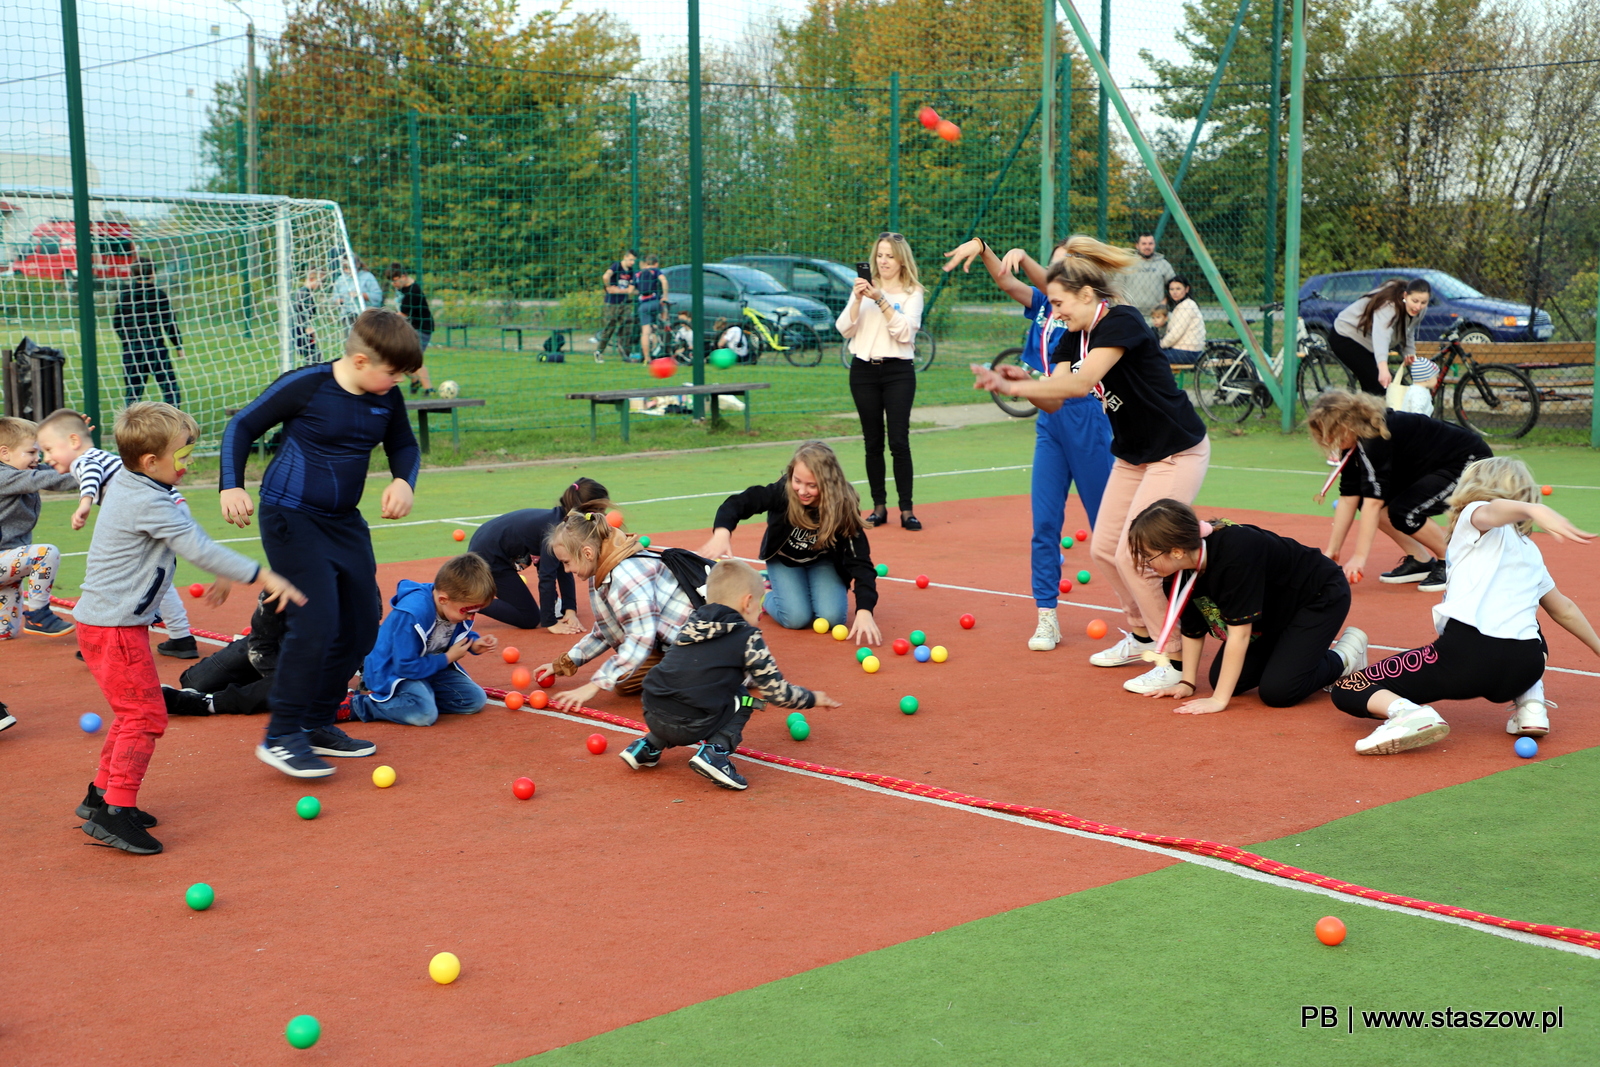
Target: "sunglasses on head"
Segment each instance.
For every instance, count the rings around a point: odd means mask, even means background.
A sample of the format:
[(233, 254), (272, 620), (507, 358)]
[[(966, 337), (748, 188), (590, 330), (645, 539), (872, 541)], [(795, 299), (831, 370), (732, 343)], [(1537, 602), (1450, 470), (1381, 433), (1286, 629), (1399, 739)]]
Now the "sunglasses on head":
[(878, 234), (878, 239), (905, 240), (904, 236), (899, 233), (889, 231), (885, 231)]

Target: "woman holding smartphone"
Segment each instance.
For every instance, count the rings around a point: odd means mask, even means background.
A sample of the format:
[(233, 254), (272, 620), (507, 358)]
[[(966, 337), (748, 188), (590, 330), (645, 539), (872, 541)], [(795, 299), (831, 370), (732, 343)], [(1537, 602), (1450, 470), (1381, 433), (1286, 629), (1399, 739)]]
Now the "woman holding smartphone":
[(901, 526), (914, 531), (923, 528), (913, 511), (913, 465), (909, 442), (909, 422), (916, 391), (913, 342), (920, 325), (925, 300), (911, 248), (903, 235), (884, 231), (875, 239), (868, 263), (858, 264), (852, 295), (835, 323), (851, 351), (850, 387), (863, 431), (866, 469), (874, 508), (864, 523), (873, 528), (887, 523), (886, 467), (883, 452), (886, 435), (892, 457)]

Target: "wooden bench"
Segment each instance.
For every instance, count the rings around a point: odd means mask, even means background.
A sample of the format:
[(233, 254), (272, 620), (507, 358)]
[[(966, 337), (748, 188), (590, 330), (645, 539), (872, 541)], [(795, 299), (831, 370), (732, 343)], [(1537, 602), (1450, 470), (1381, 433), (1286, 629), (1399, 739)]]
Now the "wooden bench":
[(597, 407), (602, 404), (612, 404), (619, 412), (621, 439), (626, 443), (630, 438), (630, 400), (667, 396), (698, 395), (710, 397), (712, 423), (720, 419), (719, 397), (739, 395), (744, 403), (744, 427), (747, 432), (750, 428), (750, 391), (770, 389), (770, 382), (743, 382), (625, 390), (615, 390), (566, 394), (569, 400), (588, 400), (591, 405), (591, 441), (597, 440)]
[(406, 410), (417, 412), (419, 443), (422, 453), (427, 454), (430, 449), (430, 433), (428, 419), (430, 413), (449, 411), (451, 418), (452, 445), (458, 452), (460, 447), (459, 408), (485, 406), (484, 398), (432, 398), (405, 401)]
[(1593, 343), (1571, 342), (1507, 342), (1484, 344), (1466, 344), (1462, 346), (1476, 362), (1488, 364), (1514, 364), (1524, 368), (1581, 365), (1593, 367), (1595, 359), (1595, 347)]
[(567, 338), (565, 351), (571, 351), (574, 343), (573, 334), (576, 328), (571, 326), (563, 327), (550, 327), (541, 325), (525, 324), (513, 324), (499, 327), (500, 337), (500, 346), (502, 351), (506, 350), (506, 336), (512, 333), (516, 334), (517, 348), (519, 352), (524, 351), (524, 331), (530, 331), (535, 332), (543, 330), (553, 337), (565, 334)]

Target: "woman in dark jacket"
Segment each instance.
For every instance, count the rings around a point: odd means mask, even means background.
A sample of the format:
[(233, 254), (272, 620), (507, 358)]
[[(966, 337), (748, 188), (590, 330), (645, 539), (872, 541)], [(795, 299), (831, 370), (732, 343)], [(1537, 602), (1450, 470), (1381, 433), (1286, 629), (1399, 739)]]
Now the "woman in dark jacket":
[[(480, 614), (518, 628), (531, 629), (541, 626), (556, 634), (577, 634), (585, 632), (576, 614), (576, 592), (573, 577), (545, 546), (547, 535), (572, 511), (604, 513), (610, 506), (608, 490), (590, 478), (579, 478), (566, 488), (557, 507), (550, 509), (522, 509), (492, 519), (474, 532), (468, 549), (488, 561), (496, 584), (496, 598)], [(538, 561), (538, 595), (536, 599), (520, 574), (536, 557)], [(556, 608), (558, 596), (562, 611), (558, 616)]]
[(139, 400), (149, 377), (154, 376), (166, 403), (181, 408), (181, 392), (165, 342), (170, 337), (174, 355), (181, 359), (183, 354), (181, 338), (167, 293), (154, 284), (154, 263), (141, 257), (130, 269), (132, 283), (121, 291), (111, 325), (122, 342), (125, 383), (125, 402), (130, 405)]
[(834, 451), (821, 441), (805, 441), (798, 447), (782, 479), (767, 486), (754, 486), (727, 498), (717, 510), (712, 536), (698, 554), (715, 559), (730, 555), (732, 531), (739, 521), (767, 512), (767, 526), (758, 555), (766, 565), (771, 588), (765, 603), (765, 611), (784, 628), (801, 629), (822, 618), (830, 624), (842, 624), (848, 614), (848, 587), (854, 583), (857, 610), (849, 634), (858, 642), (876, 646), (883, 639), (872, 613), (877, 601), (876, 574), (860, 515), (858, 495), (841, 470)]

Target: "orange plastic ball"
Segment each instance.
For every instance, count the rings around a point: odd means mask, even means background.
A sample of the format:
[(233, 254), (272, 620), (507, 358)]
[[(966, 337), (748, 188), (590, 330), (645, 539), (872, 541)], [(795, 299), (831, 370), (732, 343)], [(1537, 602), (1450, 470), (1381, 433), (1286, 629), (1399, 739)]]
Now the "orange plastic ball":
[(455, 529), (452, 534), (453, 539), (458, 542), (464, 541), (466, 537), (465, 531), (460, 529)]
[(526, 689), (532, 684), (532, 677), (531, 673), (527, 668), (521, 667), (517, 667), (511, 673), (511, 684), (514, 689)]
[(609, 525), (614, 528), (621, 528), (624, 522), (624, 517), (620, 511), (613, 510), (607, 513), (606, 520)]
[(1319, 941), (1325, 945), (1334, 946), (1341, 944), (1345, 938), (1347, 931), (1344, 923), (1336, 917), (1326, 916), (1317, 921), (1315, 928), (1315, 935)]
[(1549, 485), (1542, 486), (1540, 491), (1542, 495), (1547, 496), (1551, 495), (1553, 492), (1553, 487)]
[(518, 662), (520, 655), (519, 649), (514, 646), (508, 646), (503, 649), (501, 655), (505, 663), (512, 664)]
[(1089, 638), (1095, 640), (1099, 640), (1105, 637), (1108, 631), (1107, 625), (1103, 620), (1095, 619), (1089, 622), (1086, 628), (1086, 633)]
[(527, 702), (530, 707), (537, 709), (543, 709), (548, 706), (549, 700), (547, 693), (542, 690), (535, 690), (529, 697)]
[(507, 709), (515, 711), (521, 709), (525, 702), (523, 694), (514, 690), (506, 693), (504, 699), (504, 703)]
[(948, 120), (940, 120), (936, 128), (937, 135), (946, 141), (953, 143), (960, 139), (961, 133), (959, 126)]
[(920, 122), (925, 128), (932, 129), (936, 128), (940, 124), (941, 119), (936, 110), (929, 106), (923, 106), (918, 113), (918, 118)]

